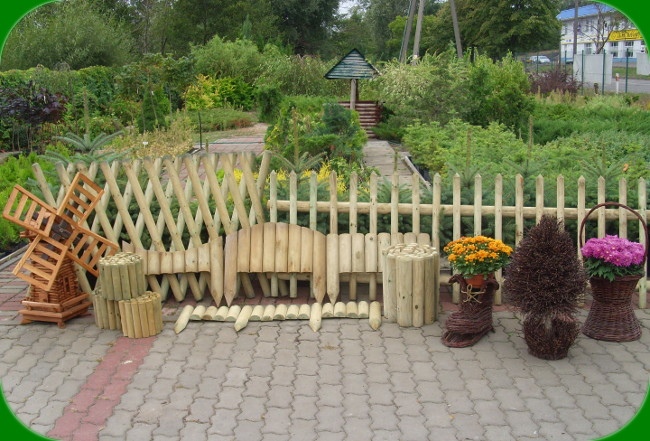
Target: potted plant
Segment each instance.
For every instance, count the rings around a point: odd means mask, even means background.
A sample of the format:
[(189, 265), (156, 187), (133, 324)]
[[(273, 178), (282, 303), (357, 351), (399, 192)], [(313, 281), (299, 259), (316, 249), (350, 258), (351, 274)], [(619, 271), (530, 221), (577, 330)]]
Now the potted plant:
[(579, 324), (576, 317), (578, 298), (584, 293), (586, 285), (586, 275), (577, 255), (572, 239), (555, 217), (543, 216), (539, 224), (529, 230), (513, 254), (511, 262), (507, 268), (503, 291), (505, 300), (520, 310), (524, 317), (523, 322), (524, 338), (532, 355), (542, 359), (553, 360), (565, 358), (579, 331)]
[(474, 237), (462, 237), (447, 244), (444, 249), (451, 267), (466, 280), (467, 284), (475, 288), (480, 287), (489, 279), (494, 279), (494, 272), (505, 266), (513, 249), (499, 240), (483, 236), (476, 236)]
[(502, 241), (483, 236), (463, 237), (447, 244), (444, 248), (451, 266), (457, 273), (450, 279), (450, 283), (460, 283), (461, 300), (459, 304), (459, 310), (448, 317), (445, 324), (446, 330), (443, 334), (442, 339), (443, 344), (450, 347), (466, 347), (472, 345), (493, 328), (492, 321), (492, 305), (494, 293), (498, 288), (498, 284), (494, 277), (494, 272), (503, 267), (508, 261), (512, 248), (506, 245)]
[[(644, 264), (647, 252), (643, 245), (620, 237), (608, 235), (602, 238), (590, 238), (581, 249), (584, 260), (584, 265), (590, 281), (593, 301), (589, 314), (583, 328), (584, 334), (595, 339), (610, 341), (631, 341), (639, 339), (641, 335), (641, 328), (634, 314), (631, 302), (632, 296), (638, 281), (644, 274)], [(607, 203), (607, 205), (621, 205), (616, 203)]]

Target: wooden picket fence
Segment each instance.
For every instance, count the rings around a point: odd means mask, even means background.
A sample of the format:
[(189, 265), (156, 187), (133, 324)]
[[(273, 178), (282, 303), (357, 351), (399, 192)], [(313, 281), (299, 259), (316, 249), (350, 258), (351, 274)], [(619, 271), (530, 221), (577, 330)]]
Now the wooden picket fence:
[[(346, 184), (348, 200), (340, 200), (338, 176), (333, 171), (326, 179), (328, 197), (319, 199), (319, 189), (323, 186), (315, 172), (303, 177), (288, 174), (288, 199), (278, 199), (278, 187), (284, 184), (275, 171), (270, 172), (270, 155), (264, 153), (259, 168), (253, 171), (255, 160), (251, 154), (225, 154), (191, 155), (175, 158), (151, 159), (84, 165), (56, 166), (62, 186), (56, 196), (52, 193), (38, 164), (34, 164), (33, 169), (46, 203), (58, 206), (75, 173), (80, 170), (104, 187), (105, 192), (93, 215), (87, 221), (87, 228), (116, 242), (129, 242), (133, 247), (161, 251), (181, 251), (201, 246), (212, 238), (266, 221), (277, 222), (279, 216), (286, 216), (291, 224), (301, 224), (325, 233), (339, 233), (339, 218), (343, 213), (348, 217), (347, 232), (357, 233), (360, 218), (366, 216), (367, 233), (400, 232), (400, 218), (409, 218), (411, 232), (431, 234), (433, 247), (440, 249), (440, 228), (444, 216), (452, 219), (452, 238), (482, 234), (486, 218), (493, 224), (494, 238), (504, 239), (504, 219), (514, 219), (514, 247), (523, 239), (526, 218), (538, 220), (546, 213), (563, 220), (582, 221), (587, 213), (587, 187), (584, 177), (577, 182), (577, 206), (565, 206), (565, 183), (561, 176), (555, 180), (556, 206), (544, 206), (544, 177), (535, 180), (534, 206), (526, 206), (524, 178), (518, 174), (514, 183), (514, 205), (503, 205), (503, 178), (499, 176), (486, 186), (478, 174), (474, 180), (474, 196), (472, 204), (462, 204), (461, 177), (453, 177), (451, 203), (443, 203), (443, 185), (439, 174), (434, 177), (430, 191), (424, 192), (419, 175), (413, 175), (406, 202), (396, 174), (389, 179), (390, 201), (379, 202), (378, 189), (381, 178), (373, 173), (364, 185), (368, 201), (359, 201), (359, 182), (354, 172)], [(197, 300), (201, 299), (210, 283), (209, 274), (148, 275), (149, 289), (161, 293), (164, 300), (170, 291), (178, 301), (183, 300), (188, 289)], [(601, 209), (591, 215), (597, 222), (597, 236), (606, 235), (606, 222), (617, 221), (619, 235), (627, 238), (629, 221), (638, 222), (632, 214), (622, 209)], [(638, 183), (638, 213), (647, 220), (646, 183), (642, 178)], [(639, 307), (646, 308), (647, 280), (645, 276), (639, 284)], [(628, 185), (623, 178), (618, 184), (619, 192), (618, 202), (627, 204)], [(598, 181), (597, 202), (605, 202), (606, 181), (602, 178)], [(298, 200), (300, 180), (307, 180), (309, 199)], [(92, 282), (79, 270), (81, 288), (90, 293)], [(492, 205), (483, 204), (484, 190), (494, 189)], [(389, 229), (380, 227), (379, 216), (390, 215)], [(328, 226), (318, 225), (318, 214), (328, 213)], [(473, 228), (463, 230), (462, 223), (473, 218)], [(646, 239), (642, 234), (637, 238), (629, 238), (645, 244)], [(431, 231), (421, 231), (425, 218)], [(454, 300), (458, 302), (458, 292), (454, 291)], [(500, 292), (495, 301), (501, 303)]]

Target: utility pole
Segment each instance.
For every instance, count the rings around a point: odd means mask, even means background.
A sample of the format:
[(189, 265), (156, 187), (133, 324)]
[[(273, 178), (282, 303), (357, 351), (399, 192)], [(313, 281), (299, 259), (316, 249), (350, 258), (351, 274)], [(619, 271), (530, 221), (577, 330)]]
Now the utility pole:
[(574, 5), (574, 10), (573, 33), (573, 56), (572, 58), (575, 62), (575, 56), (577, 53), (577, 49), (578, 27), (578, 10), (579, 0), (575, 0)]
[(425, 0), (420, 0), (419, 4), (418, 15), (416, 24), (416, 28), (414, 40), (413, 57), (413, 63), (417, 63), (419, 56), (420, 40), (422, 28), (423, 15), (424, 13)]
[(415, 13), (415, 6), (416, 0), (411, 0), (409, 7), (409, 13), (406, 25), (405, 25), (399, 59), (400, 63), (406, 62), (407, 53), (409, 44), (411, 30)]
[(453, 27), (454, 29), (455, 41), (457, 50), (457, 54), (459, 59), (463, 57), (462, 47), (457, 15), (456, 11), (455, 0), (449, 0), (452, 18)]

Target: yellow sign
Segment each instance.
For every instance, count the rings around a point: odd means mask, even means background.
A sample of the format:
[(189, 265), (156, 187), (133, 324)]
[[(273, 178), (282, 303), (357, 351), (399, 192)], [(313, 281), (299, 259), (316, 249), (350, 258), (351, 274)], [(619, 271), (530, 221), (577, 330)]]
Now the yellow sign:
[(637, 29), (632, 29), (630, 30), (612, 31), (609, 36), (608, 41), (615, 41), (636, 40), (641, 40), (642, 38), (640, 31)]

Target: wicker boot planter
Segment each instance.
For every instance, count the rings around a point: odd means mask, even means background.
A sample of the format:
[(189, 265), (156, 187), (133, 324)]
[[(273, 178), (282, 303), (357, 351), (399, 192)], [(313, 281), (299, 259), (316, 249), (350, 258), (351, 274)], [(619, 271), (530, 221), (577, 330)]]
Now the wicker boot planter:
[(461, 275), (456, 275), (449, 279), (449, 283), (460, 283), (461, 299), (459, 306), (460, 310), (451, 314), (446, 321), (445, 325), (446, 329), (441, 339), (444, 346), (459, 348), (471, 346), (477, 342), (490, 331), (494, 331), (493, 324), (492, 308), (494, 295), (499, 286), (493, 275), (487, 279), (482, 279), (482, 283), (477, 286), (470, 283)]
[[(599, 340), (621, 342), (638, 340), (641, 335), (641, 328), (632, 308), (632, 297), (638, 281), (643, 277), (648, 250), (646, 246), (615, 236), (607, 236), (599, 239), (591, 238), (582, 248), (585, 266), (589, 275), (593, 301), (582, 331), (587, 336)], [(587, 213), (580, 226), (580, 234), (581, 242), (585, 224), (590, 214), (600, 207), (615, 206), (631, 211), (639, 220), (647, 240), (648, 235), (646, 223), (640, 215), (630, 208), (622, 204), (614, 202), (607, 202), (596, 205)]]

